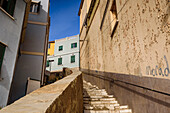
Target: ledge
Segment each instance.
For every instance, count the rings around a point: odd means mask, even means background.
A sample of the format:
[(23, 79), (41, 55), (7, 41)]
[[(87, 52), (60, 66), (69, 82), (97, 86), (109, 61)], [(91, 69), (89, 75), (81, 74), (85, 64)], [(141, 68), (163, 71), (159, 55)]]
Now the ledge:
[(0, 10), (3, 12), (9, 17), (13, 20), (14, 20), (16, 19), (12, 16), (1, 7), (0, 6)]
[(1, 110), (1, 113), (62, 113), (66, 112), (71, 113), (71, 112), (78, 113), (83, 113), (83, 82), (81, 72), (75, 69), (72, 69), (72, 74), (50, 85), (45, 86), (29, 94), (10, 105), (6, 107)]

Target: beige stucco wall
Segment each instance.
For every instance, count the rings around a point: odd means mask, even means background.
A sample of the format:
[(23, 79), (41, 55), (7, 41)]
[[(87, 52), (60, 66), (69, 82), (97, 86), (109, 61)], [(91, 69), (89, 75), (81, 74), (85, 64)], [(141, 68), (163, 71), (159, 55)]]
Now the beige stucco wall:
[[(170, 79), (169, 63), (170, 63), (170, 18), (169, 19), (170, 11), (170, 3), (166, 0), (126, 0), (116, 0), (118, 16), (119, 23), (113, 37), (111, 37), (111, 31), (110, 10), (113, 0), (110, 0), (109, 6), (107, 10), (106, 16), (101, 30), (100, 27), (104, 12), (107, 0), (101, 0), (91, 25), (87, 34), (86, 33), (86, 29), (84, 26), (80, 35), (80, 40), (85, 40), (80, 43), (80, 60), (81, 68), (86, 69), (102, 71), (134, 75), (139, 76), (144, 76), (160, 78)], [(87, 5), (85, 5), (87, 0), (85, 0), (82, 9), (81, 15), (84, 17)]]

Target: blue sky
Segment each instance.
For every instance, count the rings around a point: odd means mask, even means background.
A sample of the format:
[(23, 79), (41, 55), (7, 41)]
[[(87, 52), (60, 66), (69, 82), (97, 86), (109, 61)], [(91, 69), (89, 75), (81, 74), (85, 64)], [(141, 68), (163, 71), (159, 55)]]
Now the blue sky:
[(54, 41), (52, 40), (58, 39), (65, 38), (65, 37), (79, 34), (79, 19), (78, 12), (81, 0), (50, 0), (50, 13), (51, 19), (50, 34), (49, 41)]

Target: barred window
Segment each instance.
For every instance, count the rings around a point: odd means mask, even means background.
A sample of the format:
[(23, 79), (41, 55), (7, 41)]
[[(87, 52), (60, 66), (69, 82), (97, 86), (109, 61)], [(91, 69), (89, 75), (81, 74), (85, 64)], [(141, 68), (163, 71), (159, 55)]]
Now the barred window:
[(39, 13), (40, 9), (40, 2), (31, 2), (30, 11), (32, 13)]

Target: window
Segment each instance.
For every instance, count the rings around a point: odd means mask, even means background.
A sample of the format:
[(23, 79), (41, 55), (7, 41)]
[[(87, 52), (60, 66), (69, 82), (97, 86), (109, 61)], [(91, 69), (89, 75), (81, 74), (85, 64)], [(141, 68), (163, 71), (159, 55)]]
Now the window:
[(58, 65), (62, 65), (62, 58), (58, 58)]
[(49, 42), (48, 47), (50, 50), (50, 45), (51, 45)]
[(77, 43), (72, 43), (71, 46), (71, 48), (76, 48), (77, 47)]
[(71, 63), (74, 63), (75, 61), (75, 55), (71, 56)]
[(59, 51), (62, 51), (63, 50), (63, 46), (59, 46)]
[(117, 0), (113, 0), (113, 2), (112, 6), (110, 10), (111, 20), (111, 31), (112, 29), (111, 33), (111, 37), (112, 37), (116, 29), (118, 24), (117, 15), (116, 1)]
[(12, 16), (13, 16), (16, 2), (16, 0), (0, 0), (0, 7), (1, 7), (8, 13)]
[(6, 46), (1, 43), (0, 44), (0, 70), (3, 62), (3, 61), (5, 50)]
[(39, 13), (40, 9), (40, 2), (32, 2), (30, 8), (30, 12), (33, 13)]
[(100, 0), (91, 0), (91, 2), (87, 16), (87, 30), (88, 30), (92, 22), (98, 7), (100, 2)]
[(49, 67), (49, 62), (50, 64), (49, 60), (47, 60), (46, 67)]

